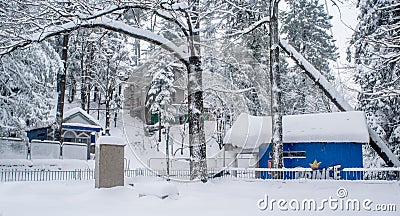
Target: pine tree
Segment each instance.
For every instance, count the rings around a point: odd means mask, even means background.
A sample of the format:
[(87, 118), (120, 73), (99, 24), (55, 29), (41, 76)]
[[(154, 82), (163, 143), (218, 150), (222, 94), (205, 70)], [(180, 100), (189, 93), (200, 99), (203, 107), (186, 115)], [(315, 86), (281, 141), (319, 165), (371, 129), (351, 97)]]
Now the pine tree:
[(23, 50), (19, 50), (4, 56), (0, 60), (0, 136), (8, 136), (12, 135), (21, 136), (25, 134), (24, 130), (41, 126), (46, 126), (54, 121), (51, 117), (51, 111), (54, 107), (55, 103), (54, 99), (55, 81), (57, 71), (61, 70), (62, 65), (59, 57), (53, 47), (46, 43), (35, 45)]
[[(322, 73), (328, 80), (332, 81), (333, 77), (331, 73), (329, 62), (336, 60), (337, 56), (333, 38), (327, 31), (332, 27), (328, 20), (332, 19), (325, 13), (323, 5), (318, 4), (318, 0), (293, 0), (288, 2), (289, 10), (284, 15), (282, 31), (289, 43)], [(312, 83), (301, 70), (298, 66), (294, 66), (287, 69), (286, 74), (282, 75), (283, 87), (283, 96), (285, 113), (290, 114), (309, 113), (323, 111), (330, 111), (331, 107), (327, 99)]]
[(168, 112), (169, 105), (171, 105), (172, 99), (172, 95), (175, 91), (173, 84), (175, 77), (173, 71), (173, 67), (169, 65), (163, 68), (158, 67), (155, 65), (151, 65), (151, 68), (157, 71), (151, 71), (152, 80), (150, 86), (148, 93), (148, 100), (146, 104), (150, 109), (151, 114), (158, 114), (162, 116), (160, 120), (162, 125), (163, 125), (174, 117), (170, 112)]
[[(366, 111), (368, 121), (372, 128), (376, 130), (381, 137), (389, 142), (391, 150), (400, 156), (400, 87), (400, 17), (400, 8), (398, 1), (390, 0), (366, 0), (358, 2), (357, 6), (361, 12), (358, 18), (359, 22), (351, 42), (351, 46), (349, 50), (349, 57), (352, 58), (357, 66), (356, 81), (361, 87), (361, 91), (358, 96), (359, 102), (358, 109)], [(377, 165), (371, 162), (372, 167)]]

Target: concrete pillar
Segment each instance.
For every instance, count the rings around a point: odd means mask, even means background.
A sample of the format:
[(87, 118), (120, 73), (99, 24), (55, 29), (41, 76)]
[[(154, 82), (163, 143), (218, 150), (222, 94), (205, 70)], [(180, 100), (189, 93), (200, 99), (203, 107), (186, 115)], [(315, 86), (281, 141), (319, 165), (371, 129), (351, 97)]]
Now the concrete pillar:
[(123, 140), (117, 137), (107, 136), (102, 136), (97, 140), (96, 144), (95, 175), (95, 188), (108, 188), (118, 186), (124, 186), (124, 147)]

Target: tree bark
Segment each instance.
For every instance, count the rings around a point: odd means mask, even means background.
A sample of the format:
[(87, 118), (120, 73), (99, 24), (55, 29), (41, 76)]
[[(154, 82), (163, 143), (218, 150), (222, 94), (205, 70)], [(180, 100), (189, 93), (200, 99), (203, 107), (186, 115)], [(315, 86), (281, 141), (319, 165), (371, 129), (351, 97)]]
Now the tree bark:
[(117, 123), (118, 113), (121, 108), (122, 101), (120, 101), (122, 92), (122, 84), (119, 84), (118, 87), (118, 94), (115, 95), (116, 106), (116, 110), (114, 110), (114, 127), (117, 127)]
[(113, 91), (112, 90), (109, 76), (110, 64), (109, 59), (107, 59), (107, 70), (106, 77), (107, 81), (106, 86), (106, 99), (105, 97), (106, 103), (106, 113), (105, 130), (105, 134), (109, 136), (110, 134), (110, 99), (111, 101)]
[(68, 53), (68, 49), (69, 35), (64, 33), (62, 42), (61, 59), (63, 62), (63, 69), (58, 72), (57, 77), (57, 88), (58, 96), (57, 100), (58, 100), (57, 104), (56, 119), (57, 128), (56, 128), (54, 136), (54, 140), (62, 142), (62, 125), (63, 121), (64, 103), (65, 93), (66, 81), (67, 65)]
[(270, 33), (270, 72), (271, 94), (271, 114), (273, 118), (272, 121), (272, 132), (273, 134), (271, 142), (272, 144), (272, 164), (273, 168), (279, 168), (283, 167), (282, 148), (282, 109), (280, 80), (279, 61), (279, 43), (278, 20), (278, 1), (274, 0), (270, 0), (270, 23), (269, 27)]
[(189, 60), (190, 63), (188, 67), (188, 81), (189, 79), (188, 88), (188, 106), (189, 137), (190, 159), (190, 167), (191, 179), (200, 178), (201, 181), (206, 182), (207, 180), (207, 175), (206, 148), (204, 129), (204, 114), (203, 101), (202, 78), (202, 74), (201, 61), (199, 56), (192, 56)]
[(204, 127), (204, 111), (203, 100), (202, 77), (202, 64), (200, 54), (200, 31), (199, 11), (200, 1), (198, 0), (192, 0), (192, 16), (188, 18), (192, 27), (190, 32), (191, 38), (188, 38), (189, 44), (189, 49), (191, 53), (187, 67), (188, 75), (188, 110), (189, 132), (190, 165), (191, 180), (198, 178), (203, 182), (207, 182), (208, 175), (207, 171), (206, 150)]
[(85, 68), (84, 55), (84, 51), (85, 53), (84, 48), (82, 44), (81, 62), (80, 60), (81, 68), (81, 108), (84, 110), (86, 110), (86, 105), (87, 101), (86, 94), (87, 89), (86, 88), (86, 76), (87, 76)]

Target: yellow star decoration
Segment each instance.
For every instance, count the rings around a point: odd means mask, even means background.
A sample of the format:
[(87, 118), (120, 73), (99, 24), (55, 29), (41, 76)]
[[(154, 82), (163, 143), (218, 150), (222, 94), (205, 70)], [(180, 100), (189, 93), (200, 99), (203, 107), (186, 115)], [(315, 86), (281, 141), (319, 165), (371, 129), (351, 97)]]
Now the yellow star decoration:
[(322, 162), (317, 162), (316, 158), (313, 163), (309, 163), (310, 167), (313, 169), (318, 169), (320, 165)]

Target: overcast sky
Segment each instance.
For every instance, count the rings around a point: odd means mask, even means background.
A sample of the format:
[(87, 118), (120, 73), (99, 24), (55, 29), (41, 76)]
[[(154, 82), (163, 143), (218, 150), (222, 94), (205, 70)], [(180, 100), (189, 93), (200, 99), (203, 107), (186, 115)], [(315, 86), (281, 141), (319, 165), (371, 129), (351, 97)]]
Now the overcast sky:
[[(339, 49), (340, 57), (340, 63), (344, 64), (346, 57), (346, 48), (348, 47), (353, 31), (357, 24), (357, 17), (359, 14), (359, 10), (356, 8), (355, 3), (350, 3), (353, 1), (341, 1), (344, 3), (342, 4), (337, 1), (335, 1), (338, 5), (340, 9), (340, 13), (338, 7), (334, 6), (333, 5), (331, 0), (327, 0), (329, 15), (333, 16), (332, 23), (333, 27), (332, 29), (335, 40), (337, 40), (337, 45)], [(352, 29), (348, 28), (351, 27)], [(341, 13), (341, 18), (340, 16)]]
[[(336, 65), (332, 66), (335, 68), (347, 65), (346, 56), (346, 50), (349, 45), (349, 42), (354, 32), (352, 29), (356, 29), (355, 28), (358, 22), (357, 17), (360, 12), (356, 7), (355, 1), (345, 0), (341, 3), (336, 0), (334, 0), (338, 5), (340, 9), (340, 13), (338, 7), (332, 5), (332, 0), (326, 0), (328, 7), (329, 15), (333, 16), (331, 23), (333, 25), (332, 29), (334, 38), (339, 49), (339, 53), (340, 57)], [(333, 70), (334, 73), (337, 80), (336, 87), (349, 103), (354, 107), (357, 102), (356, 98), (357, 94), (357, 91), (352, 91), (351, 89), (359, 89), (358, 85), (354, 83), (353, 75), (354, 71), (352, 70)], [(345, 89), (343, 85), (348, 86)]]

